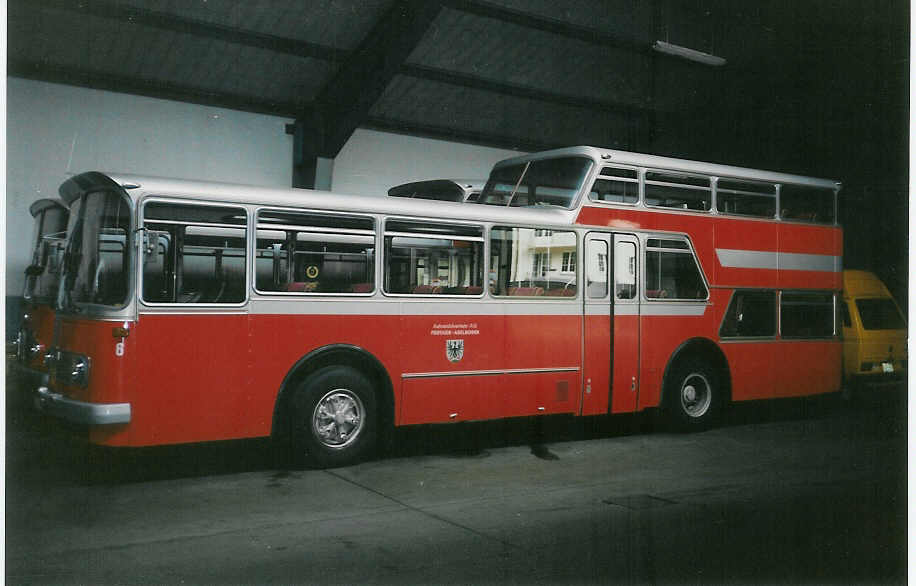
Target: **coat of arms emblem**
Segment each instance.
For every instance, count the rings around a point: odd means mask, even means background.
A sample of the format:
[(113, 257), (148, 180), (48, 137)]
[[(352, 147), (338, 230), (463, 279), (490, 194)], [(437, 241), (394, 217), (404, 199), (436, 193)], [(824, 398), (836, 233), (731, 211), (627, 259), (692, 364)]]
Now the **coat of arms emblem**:
[(449, 361), (454, 363), (459, 361), (463, 358), (464, 348), (464, 342), (463, 338), (458, 340), (446, 340), (446, 355)]

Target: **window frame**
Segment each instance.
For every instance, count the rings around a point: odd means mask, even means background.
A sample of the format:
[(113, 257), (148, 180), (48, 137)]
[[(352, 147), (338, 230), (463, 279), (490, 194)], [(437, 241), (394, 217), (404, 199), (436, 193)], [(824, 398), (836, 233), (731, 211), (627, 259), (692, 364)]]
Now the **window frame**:
[[(487, 240), (488, 230), (487, 224), (468, 221), (392, 215), (382, 217), (377, 225), (382, 227), (377, 232), (377, 276), (376, 292), (380, 292), (385, 297), (404, 299), (442, 299), (457, 300), (482, 299), (487, 292), (487, 273), (489, 248)], [(386, 287), (386, 280), (388, 268), (388, 253), (386, 239), (388, 235), (411, 238), (425, 238), (440, 240), (447, 239), (474, 242), (481, 242), (481, 257), (480, 261), (482, 285), (480, 293), (469, 295), (449, 294), (405, 293), (389, 292)], [(435, 225), (471, 228), (480, 230), (481, 237), (458, 235), (447, 235), (431, 233), (388, 232), (388, 225), (391, 222), (426, 223)]]
[[(714, 213), (725, 216), (746, 219), (768, 220), (772, 221), (778, 219), (779, 205), (779, 198), (780, 184), (777, 182), (761, 180), (752, 180), (740, 177), (730, 177), (716, 176), (713, 183), (714, 189), (713, 197), (714, 203)], [(729, 188), (724, 188), (725, 193), (733, 195), (742, 195), (754, 197), (767, 198), (772, 197), (774, 210), (772, 215), (766, 216), (739, 213), (722, 210), (720, 207), (720, 202), (719, 193), (724, 190), (718, 186), (722, 181), (729, 182), (740, 182), (744, 183), (770, 186), (774, 189), (772, 195), (763, 193), (758, 193)]]
[[(484, 289), (489, 298), (501, 301), (517, 302), (550, 300), (567, 302), (580, 299), (580, 279), (581, 275), (579, 257), (580, 247), (584, 245), (585, 237), (575, 224), (566, 226), (547, 228), (529, 225), (489, 222), (486, 227), (486, 246), (485, 251), (486, 259), (485, 282)], [(527, 296), (519, 295), (502, 295), (494, 293), (491, 289), (490, 275), (493, 268), (493, 230), (513, 229), (539, 231), (549, 231), (552, 237), (558, 234), (572, 234), (574, 250), (576, 254), (576, 260), (572, 274), (574, 276), (576, 291), (574, 296), (556, 296), (546, 295), (546, 290), (544, 295)], [(541, 277), (530, 277), (530, 281), (539, 280)], [(549, 256), (548, 258), (548, 273), (549, 271)], [(532, 238), (539, 238), (533, 234)], [(498, 267), (495, 268), (498, 274)]]
[[(781, 222), (813, 226), (839, 226), (839, 203), (838, 198), (839, 188), (830, 188), (819, 186), (810, 185), (805, 183), (795, 183), (787, 181), (778, 182), (777, 197), (777, 220)], [(820, 190), (831, 191), (832, 207), (831, 213), (834, 218), (829, 222), (787, 217), (783, 215), (785, 203), (783, 199), (783, 190), (787, 187), (804, 190)]]
[[(709, 282), (706, 276), (699, 258), (689, 236), (685, 234), (643, 233), (641, 238), (641, 257), (639, 261), (643, 276), (640, 291), (642, 301), (657, 303), (708, 303), (711, 297), (711, 291)], [(678, 254), (691, 255), (706, 291), (706, 296), (702, 298), (691, 299), (658, 297), (649, 297), (647, 293), (649, 280), (647, 266), (648, 255), (650, 251), (668, 252)], [(649, 241), (654, 239), (663, 240), (677, 240), (686, 243), (687, 249), (659, 247), (649, 247)], [(639, 249), (636, 254), (640, 253)]]
[[(780, 339), (781, 297), (781, 293), (778, 289), (762, 288), (736, 288), (732, 292), (721, 319), (718, 334), (720, 341), (724, 343), (733, 342), (752, 341), (756, 342), (767, 341), (776, 341)], [(744, 293), (767, 293), (773, 296), (773, 323), (774, 331), (772, 335), (743, 335), (727, 336), (723, 334), (723, 330), (735, 299), (738, 295)]]
[(158, 196), (154, 194), (145, 198), (138, 203), (138, 230), (145, 232), (147, 222), (179, 224), (186, 226), (202, 226), (206, 224), (192, 222), (148, 220), (146, 216), (146, 207), (151, 203), (159, 203), (201, 207), (235, 208), (245, 213), (245, 223), (240, 225), (225, 225), (230, 228), (242, 228), (245, 232), (245, 241), (244, 250), (245, 271), (243, 293), (243, 298), (240, 302), (226, 303), (207, 303), (165, 302), (149, 301), (144, 298), (144, 269), (146, 252), (141, 244), (137, 256), (137, 299), (144, 307), (167, 309), (182, 309), (193, 308), (203, 311), (215, 309), (241, 308), (246, 306), (251, 299), (251, 282), (253, 278), (251, 249), (252, 245), (252, 211), (243, 203), (212, 200), (183, 199), (179, 197)]
[[(640, 175), (641, 188), (640, 193), (640, 201), (644, 203), (646, 208), (678, 212), (683, 213), (712, 214), (715, 208), (713, 179), (713, 175), (695, 171), (681, 171), (668, 169), (645, 167)], [(648, 200), (648, 184), (700, 192), (708, 192), (709, 209), (701, 210), (686, 208), (681, 208), (652, 204)], [(648, 178), (649, 173), (655, 173), (682, 176), (687, 178), (704, 179), (708, 182), (708, 187), (693, 185), (686, 183), (675, 183)]]
[[(279, 206), (259, 206), (250, 214), (250, 220), (254, 225), (252, 232), (250, 251), (252, 260), (250, 284), (251, 290), (256, 294), (261, 296), (304, 297), (371, 297), (380, 291), (379, 281), (380, 250), (379, 245), (380, 219), (374, 215), (307, 208), (295, 208)], [(373, 290), (369, 292), (330, 292), (308, 291), (270, 291), (260, 290), (257, 286), (257, 272), (255, 264), (257, 260), (257, 234), (258, 230), (284, 229), (282, 227), (258, 226), (258, 219), (263, 211), (273, 212), (315, 214), (365, 220), (371, 221), (373, 227), (371, 231), (375, 248), (374, 263), (372, 270), (374, 280), (373, 285)], [(332, 228), (315, 227), (314, 233), (365, 235), (361, 229), (343, 229), (335, 232)], [(292, 226), (292, 224), (285, 224), (281, 226)]]
[[(779, 315), (778, 326), (779, 340), (798, 341), (810, 340), (815, 341), (832, 340), (837, 338), (840, 334), (842, 330), (842, 325), (838, 310), (839, 296), (837, 291), (820, 289), (784, 289), (779, 291), (778, 308)], [(830, 295), (832, 299), (832, 306), (830, 314), (832, 321), (832, 334), (815, 336), (802, 336), (796, 335), (786, 336), (783, 331), (783, 308), (784, 306), (783, 299), (786, 294), (817, 295)]]
[[(586, 193), (586, 197), (589, 202), (601, 205), (636, 207), (641, 206), (644, 202), (644, 174), (646, 169), (641, 167), (615, 164), (602, 164), (599, 168)], [(637, 190), (636, 202), (618, 202), (595, 199), (591, 197), (592, 192), (595, 185), (600, 180), (610, 180), (636, 184)], [(629, 171), (633, 171), (637, 177), (632, 179), (625, 177), (606, 175), (602, 174), (605, 169), (616, 169)]]

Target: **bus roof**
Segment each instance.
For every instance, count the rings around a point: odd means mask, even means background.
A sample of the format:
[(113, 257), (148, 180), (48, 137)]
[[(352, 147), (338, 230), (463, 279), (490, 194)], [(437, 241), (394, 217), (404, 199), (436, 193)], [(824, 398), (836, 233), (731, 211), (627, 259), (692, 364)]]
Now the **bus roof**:
[(54, 208), (60, 208), (67, 212), (67, 208), (61, 200), (49, 198), (43, 198), (38, 200), (37, 200), (30, 205), (29, 210), (30, 214), (35, 217), (43, 211)]
[(267, 187), (214, 182), (210, 182), (92, 171), (73, 176), (60, 186), (61, 198), (69, 204), (83, 193), (101, 189), (123, 188), (134, 202), (146, 197), (156, 196), (185, 199), (217, 201), (242, 205), (288, 207), (375, 214), (484, 222), (566, 225), (574, 223), (577, 210), (549, 207), (507, 208), (454, 202), (386, 197), (383, 192), (380, 196), (351, 195), (307, 189)]
[(510, 158), (498, 162), (494, 168), (537, 160), (569, 156), (584, 156), (592, 159), (601, 164), (619, 164), (687, 172), (701, 173), (714, 176), (806, 185), (831, 189), (839, 189), (841, 185), (840, 181), (790, 174), (698, 161), (587, 146), (576, 146), (533, 153)]

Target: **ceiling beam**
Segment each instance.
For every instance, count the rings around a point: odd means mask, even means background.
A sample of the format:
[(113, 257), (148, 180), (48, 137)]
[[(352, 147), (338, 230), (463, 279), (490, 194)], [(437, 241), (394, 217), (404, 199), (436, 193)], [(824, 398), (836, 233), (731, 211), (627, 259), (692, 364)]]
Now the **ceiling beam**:
[(352, 134), (365, 120), (370, 110), (402, 67), (441, 10), (441, 2), (430, 0), (398, 0), (377, 22), (360, 45), (340, 67), (316, 97), (310, 116), (314, 118), (312, 123), (320, 133), (317, 148), (319, 156), (334, 158)]
[(510, 84), (478, 76), (419, 65), (407, 64), (401, 70), (401, 74), (419, 79), (427, 80), (509, 96), (540, 101), (565, 106), (577, 107), (630, 116), (645, 116), (653, 109), (631, 104), (559, 93), (516, 84)]
[(404, 64), (441, 10), (442, 2), (430, 0), (398, 0), (375, 24), (360, 45), (338, 69), (318, 94), (312, 105), (298, 116), (292, 129), (294, 143), (292, 187), (314, 188), (319, 158), (334, 159), (355, 130), (364, 125), (371, 109)]
[(301, 109), (301, 105), (297, 104), (268, 101), (251, 97), (215, 92), (166, 83), (151, 79), (121, 76), (72, 67), (53, 66), (43, 63), (11, 59), (7, 65), (9, 75), (23, 78), (130, 94), (244, 111), (293, 118)]
[(72, 0), (43, 0), (39, 6), (63, 10), (78, 14), (110, 19), (172, 32), (200, 37), (302, 57), (315, 58), (333, 62), (343, 62), (350, 56), (348, 50), (228, 26), (196, 19), (190, 19), (165, 12), (147, 9), (105, 0), (94, 0), (86, 2), (76, 2)]

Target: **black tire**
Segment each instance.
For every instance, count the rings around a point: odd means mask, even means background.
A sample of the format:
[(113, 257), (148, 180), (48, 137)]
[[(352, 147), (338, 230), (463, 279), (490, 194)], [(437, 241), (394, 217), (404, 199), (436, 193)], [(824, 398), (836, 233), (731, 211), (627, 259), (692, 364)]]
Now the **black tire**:
[(378, 424), (375, 393), (372, 384), (364, 374), (354, 368), (343, 366), (327, 366), (310, 375), (300, 384), (290, 402), (291, 462), (298, 464), (304, 464), (319, 468), (343, 466), (355, 463), (370, 456), (375, 448)]
[(718, 420), (725, 400), (725, 392), (723, 386), (721, 373), (706, 360), (699, 357), (684, 357), (679, 359), (670, 370), (665, 384), (663, 409), (668, 423), (674, 429), (687, 432), (708, 429)]

